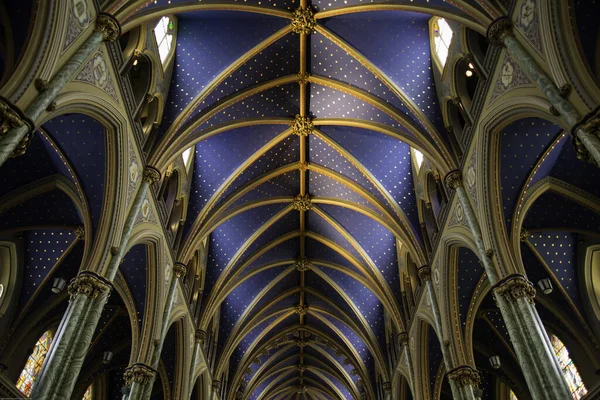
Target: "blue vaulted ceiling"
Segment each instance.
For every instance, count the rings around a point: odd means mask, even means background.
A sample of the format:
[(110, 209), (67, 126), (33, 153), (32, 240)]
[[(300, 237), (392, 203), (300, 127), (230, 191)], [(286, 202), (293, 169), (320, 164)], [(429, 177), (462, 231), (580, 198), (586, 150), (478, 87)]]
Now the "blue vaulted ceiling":
[[(431, 14), (401, 11), (348, 14), (317, 20), (316, 32), (303, 38), (289, 29), (289, 12), (299, 7), (299, 1), (244, 2), (230, 11), (196, 11), (176, 13), (178, 32), (172, 80), (156, 149), (194, 147), (189, 206), (180, 255), (184, 259), (208, 236), (207, 273), (200, 327), (207, 330), (219, 311), (216, 377), (228, 372), (228, 394), (243, 390), (245, 398), (272, 398), (279, 391), (305, 385), (309, 394), (317, 390), (346, 398), (358, 398), (361, 391), (374, 398), (378, 376), (392, 377), (386, 362), (386, 314), (399, 330), (403, 330), (398, 262), (399, 242), (423, 261), (411, 152), (412, 145), (431, 155), (447, 152), (441, 134), (445, 131), (432, 72), (429, 31)], [(296, 115), (311, 117), (315, 128), (308, 137), (295, 135), (290, 128)], [(171, 7), (178, 12), (183, 2), (158, 2), (132, 13), (131, 18)], [(291, 207), (297, 195), (308, 195), (313, 208), (301, 211)], [(441, 7), (454, 14), (462, 12), (443, 2), (422, 2), (421, 7)], [(316, 0), (311, 6), (316, 11), (344, 6)], [(310, 262), (309, 271), (296, 270), (296, 261), (305, 258)], [(310, 74), (307, 83), (298, 84), (300, 71)], [(257, 6), (258, 13), (243, 12), (246, 6)], [(218, 4), (202, 3), (207, 8)]]

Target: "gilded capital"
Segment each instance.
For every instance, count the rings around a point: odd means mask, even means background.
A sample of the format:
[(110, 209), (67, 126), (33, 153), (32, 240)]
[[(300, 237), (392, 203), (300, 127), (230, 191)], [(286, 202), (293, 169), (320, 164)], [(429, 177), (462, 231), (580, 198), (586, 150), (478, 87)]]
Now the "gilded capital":
[(26, 134), (13, 151), (10, 156), (12, 158), (18, 157), (25, 154), (25, 153), (31, 144), (33, 137), (33, 135), (35, 131), (30, 131), (26, 133)]
[(487, 31), (487, 37), (490, 43), (497, 45), (503, 45), (504, 41), (507, 36), (512, 35), (512, 23), (510, 19), (506, 17), (502, 17), (492, 22)]
[(400, 332), (397, 337), (398, 343), (401, 347), (407, 345), (408, 343), (408, 333), (406, 332)]
[(467, 365), (463, 365), (453, 369), (448, 372), (448, 378), (456, 382), (459, 387), (469, 386), (478, 387), (481, 382), (481, 378), (477, 370)]
[(309, 35), (313, 32), (316, 22), (313, 11), (310, 7), (304, 8), (300, 7), (293, 12), (291, 24), (292, 30), (294, 33), (301, 34)]
[(174, 267), (173, 266), (174, 273), (177, 278), (181, 278), (181, 277), (185, 276), (187, 270), (186, 265), (180, 262), (175, 262)]
[(92, 273), (88, 272), (83, 272), (71, 281), (68, 287), (68, 291), (71, 300), (72, 299), (81, 293), (91, 299), (96, 299), (99, 295), (111, 292), (111, 286), (107, 281)]
[(103, 35), (103, 39), (106, 41), (117, 41), (121, 33), (121, 28), (117, 20), (111, 15), (105, 13), (101, 13), (98, 17), (96, 21), (96, 26), (95, 30)]
[(21, 127), (25, 122), (23, 118), (21, 117), (20, 112), (15, 109), (6, 101), (0, 98), (0, 136), (4, 135), (9, 130), (15, 128)]
[(149, 366), (141, 363), (136, 363), (130, 367), (125, 370), (124, 377), (125, 382), (127, 386), (131, 386), (133, 383), (137, 383), (141, 385), (145, 385), (153, 380), (157, 374), (157, 372)]
[(143, 171), (143, 181), (149, 184), (152, 184), (160, 180), (161, 175), (159, 170), (155, 168), (150, 166), (146, 166)]
[(296, 260), (294, 265), (297, 271), (302, 272), (310, 270), (312, 266), (308, 258), (304, 257), (301, 257)]
[(294, 121), (291, 126), (294, 134), (298, 136), (307, 136), (311, 134), (314, 128), (314, 126), (311, 118), (307, 116), (302, 116), (298, 114), (295, 117)]
[(462, 176), (460, 171), (459, 170), (456, 170), (449, 172), (446, 176), (444, 180), (447, 187), (451, 189), (455, 190), (461, 186), (462, 186)]
[(431, 279), (431, 269), (429, 266), (425, 265), (425, 266), (420, 267), (417, 272), (419, 277), (422, 282), (430, 281)]
[(311, 209), (312, 207), (312, 203), (310, 198), (308, 194), (302, 195), (298, 194), (295, 198), (292, 204), (293, 208), (298, 211), (307, 211)]
[(219, 391), (221, 387), (221, 381), (215, 380), (212, 383), (212, 387), (214, 391)]
[(515, 274), (507, 277), (497, 283), (493, 289), (494, 294), (503, 296), (510, 301), (515, 301), (520, 298), (526, 298), (529, 302), (533, 304), (536, 293), (535, 289), (532, 284), (523, 275)]

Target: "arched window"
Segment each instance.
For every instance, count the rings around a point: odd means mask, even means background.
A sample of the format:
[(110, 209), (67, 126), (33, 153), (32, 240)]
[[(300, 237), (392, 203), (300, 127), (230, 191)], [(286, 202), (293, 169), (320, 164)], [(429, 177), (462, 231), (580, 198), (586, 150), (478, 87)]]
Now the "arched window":
[(418, 173), (423, 162), (424, 158), (424, 156), (419, 150), (412, 148), (413, 161), (415, 164), (417, 174)]
[(185, 167), (188, 172), (190, 171), (190, 166), (193, 160), (194, 152), (194, 146), (192, 146), (183, 151), (182, 156)]
[(154, 30), (154, 34), (155, 36), (158, 48), (160, 59), (164, 68), (172, 47), (173, 41), (173, 36), (174, 22), (168, 17), (164, 15), (159, 21)]
[(445, 65), (448, 55), (453, 35), (453, 31), (447, 22), (443, 18), (439, 18), (433, 21), (433, 34), (434, 48), (435, 54), (440, 64), (442, 69)]
[(16, 387), (28, 397), (31, 393), (33, 385), (40, 371), (53, 339), (53, 331), (48, 330), (40, 337), (35, 346), (32, 353), (29, 357), (21, 374), (17, 382)]
[(91, 384), (87, 389), (82, 398), (82, 400), (92, 400), (93, 398), (93, 389)]
[(574, 363), (569, 354), (568, 350), (560, 339), (556, 335), (551, 335), (550, 338), (554, 351), (559, 361), (561, 369), (575, 400), (581, 399), (587, 392), (587, 390)]

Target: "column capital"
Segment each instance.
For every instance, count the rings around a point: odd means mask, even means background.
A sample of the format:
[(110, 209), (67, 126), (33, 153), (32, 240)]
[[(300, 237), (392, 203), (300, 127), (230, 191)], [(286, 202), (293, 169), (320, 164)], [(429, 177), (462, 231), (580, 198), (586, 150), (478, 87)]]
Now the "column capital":
[(503, 45), (505, 37), (512, 35), (512, 24), (511, 20), (507, 17), (504, 16), (499, 18), (492, 22), (488, 28), (487, 33), (487, 37), (490, 43), (496, 45)]
[(400, 346), (404, 346), (408, 344), (408, 338), (409, 340), (408, 333), (406, 332), (402, 332), (398, 334), (397, 339)]
[(79, 274), (76, 278), (72, 279), (68, 287), (68, 291), (71, 300), (79, 294), (82, 294), (91, 299), (95, 299), (100, 295), (106, 293), (110, 293), (112, 286), (107, 280), (89, 271), (86, 271)]
[(127, 386), (131, 386), (133, 383), (137, 383), (141, 385), (145, 385), (153, 380), (157, 374), (157, 371), (145, 364), (141, 363), (136, 363), (126, 369), (124, 373), (124, 379)]
[(143, 181), (149, 184), (152, 184), (160, 180), (161, 174), (159, 170), (151, 166), (145, 166), (143, 172)]
[(205, 343), (207, 336), (207, 335), (206, 331), (199, 329), (198, 328), (195, 332), (195, 342), (201, 344), (201, 345)]
[(187, 271), (187, 268), (185, 264), (181, 262), (175, 262), (173, 267), (174, 273), (176, 278), (181, 278), (185, 276)]
[(419, 267), (417, 271), (419, 277), (422, 282), (430, 281), (431, 279), (431, 270), (430, 266), (426, 265)]
[(456, 382), (459, 387), (469, 386), (478, 387), (481, 381), (481, 377), (477, 370), (467, 365), (463, 365), (452, 369), (447, 374), (448, 378)]
[(392, 387), (391, 382), (387, 381), (389, 382), (384, 382), (382, 386), (385, 393), (387, 394), (391, 393)]
[(533, 304), (536, 292), (531, 282), (526, 279), (523, 275), (517, 274), (513, 274), (501, 280), (493, 286), (492, 290), (494, 294), (503, 296), (510, 301), (514, 301), (520, 298), (527, 298), (528, 301)]
[(600, 106), (595, 109), (586, 115), (576, 124), (572, 128), (570, 132), (572, 136), (577, 136), (577, 130), (582, 129), (600, 136)]
[(11, 129), (18, 128), (26, 124), (31, 131), (33, 126), (32, 122), (28, 120), (20, 110), (8, 100), (0, 96), (0, 137), (2, 136)]
[(304, 8), (300, 6), (298, 9), (294, 10), (291, 23), (293, 33), (309, 35), (313, 32), (316, 22), (313, 10), (309, 7)]
[(215, 391), (219, 391), (221, 387), (221, 381), (217, 380), (213, 380), (212, 385), (213, 390)]
[(451, 171), (445, 176), (444, 181), (447, 187), (451, 189), (455, 190), (461, 186), (462, 186), (462, 175), (460, 171), (458, 170), (455, 170)]
[(115, 17), (109, 14), (105, 13), (101, 13), (98, 17), (96, 21), (96, 26), (95, 30), (103, 35), (104, 41), (117, 41), (121, 33), (121, 28), (119, 23)]

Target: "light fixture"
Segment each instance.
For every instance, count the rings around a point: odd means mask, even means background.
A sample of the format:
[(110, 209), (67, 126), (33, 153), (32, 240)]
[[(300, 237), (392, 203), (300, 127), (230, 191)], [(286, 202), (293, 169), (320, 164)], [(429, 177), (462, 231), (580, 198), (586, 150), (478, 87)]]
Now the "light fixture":
[(470, 69), (474, 69), (474, 65), (471, 63), (469, 63), (468, 66)]
[(59, 293), (65, 288), (66, 284), (66, 280), (60, 277), (54, 279), (53, 284), (51, 290), (52, 292), (57, 294)]
[(538, 286), (543, 293), (547, 295), (553, 292), (553, 288), (552, 284), (549, 278), (545, 278), (543, 279), (542, 279), (537, 282)]
[(102, 362), (105, 364), (109, 364), (112, 359), (114, 354), (110, 351), (106, 351), (103, 353), (103, 357)]
[(490, 365), (495, 369), (499, 369), (501, 366), (501, 364), (500, 357), (496, 355), (489, 358)]
[(138, 61), (139, 62), (137, 58), (135, 58), (133, 62), (133, 65), (134, 67), (138, 65)]
[(467, 70), (466, 72), (466, 76), (469, 77), (473, 76), (473, 71), (471, 70)]

